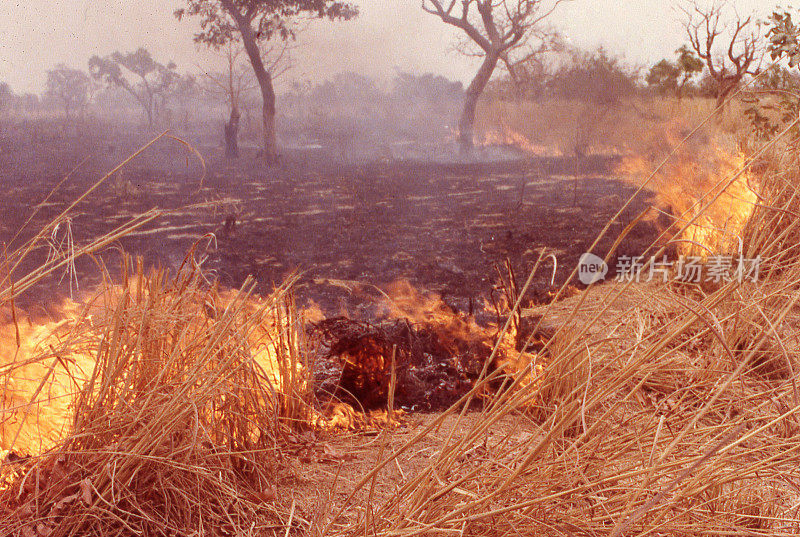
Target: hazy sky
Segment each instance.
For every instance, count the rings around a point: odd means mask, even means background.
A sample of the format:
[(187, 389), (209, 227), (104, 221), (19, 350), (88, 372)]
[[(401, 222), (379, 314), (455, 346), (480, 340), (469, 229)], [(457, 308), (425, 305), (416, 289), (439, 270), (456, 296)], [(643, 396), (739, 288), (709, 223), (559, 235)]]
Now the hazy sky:
[[(8, 81), (16, 92), (40, 92), (43, 88), (47, 70), (59, 62), (85, 69), (90, 55), (132, 50), (143, 45), (150, 49), (160, 61), (175, 60), (181, 70), (190, 71), (195, 66), (209, 67), (215, 60), (207, 51), (194, 45), (191, 38), (196, 26), (196, 21), (177, 21), (171, 13), (184, 3), (180, 0), (26, 0), (0, 0), (0, 81)], [(356, 71), (386, 79), (398, 70), (417, 72), (429, 71), (466, 81), (474, 71), (474, 60), (461, 57), (452, 50), (455, 32), (420, 9), (420, 0), (354, 0), (361, 7), (361, 16), (355, 21), (331, 24), (316, 23), (300, 37), (299, 47), (294, 53), (296, 67), (286, 79), (317, 80), (342, 71)], [(573, 0), (561, 5), (549, 22), (564, 33), (573, 44), (591, 48), (601, 45), (625, 57), (630, 64), (646, 65), (669, 55), (685, 41), (673, 3), (668, 0)], [(742, 12), (767, 8), (774, 3), (770, 0), (733, 0), (733, 4)]]

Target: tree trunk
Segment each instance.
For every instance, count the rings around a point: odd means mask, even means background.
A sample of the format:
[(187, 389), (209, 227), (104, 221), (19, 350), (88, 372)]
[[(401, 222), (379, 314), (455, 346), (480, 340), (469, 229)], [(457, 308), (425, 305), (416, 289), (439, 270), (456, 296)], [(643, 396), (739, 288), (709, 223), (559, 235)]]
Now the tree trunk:
[(240, 112), (235, 106), (231, 111), (229, 122), (225, 124), (224, 132), (225, 134), (225, 155), (227, 159), (235, 159), (239, 157), (238, 139), (238, 135), (240, 124)]
[(724, 81), (718, 82), (716, 105), (717, 108), (722, 108), (721, 113), (724, 113), (724, 108), (727, 100), (730, 95), (738, 86), (738, 82)]
[(148, 101), (147, 103), (142, 103), (145, 111), (148, 123), (148, 128), (153, 130), (154, 124), (154, 117), (153, 107), (154, 105), (152, 101)]
[(458, 140), (460, 147), (462, 153), (470, 153), (474, 147), (474, 125), (478, 101), (489, 81), (499, 60), (499, 55), (491, 52), (486, 55), (482, 64), (478, 72), (465, 92), (465, 101), (459, 123), (459, 133)]
[(277, 164), (278, 156), (277, 142), (275, 128), (276, 98), (272, 81), (272, 77), (265, 67), (254, 35), (251, 26), (251, 21), (246, 18), (230, 0), (222, 0), (221, 3), (234, 19), (240, 32), (245, 50), (252, 66), (261, 91), (263, 104), (263, 156), (269, 165)]

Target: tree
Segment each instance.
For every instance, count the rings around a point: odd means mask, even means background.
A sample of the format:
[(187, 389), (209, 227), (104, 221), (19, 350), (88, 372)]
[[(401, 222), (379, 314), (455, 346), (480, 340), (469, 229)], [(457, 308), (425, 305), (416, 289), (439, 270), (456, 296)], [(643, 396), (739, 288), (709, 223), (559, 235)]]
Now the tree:
[(2, 113), (6, 110), (11, 107), (12, 102), (14, 98), (14, 95), (10, 87), (7, 83), (2, 82), (0, 85), (0, 113)]
[[(247, 68), (246, 61), (242, 61), (242, 55), (246, 53), (239, 39), (233, 39), (220, 48), (219, 52), (225, 63), (225, 71), (205, 74), (208, 83), (207, 91), (217, 98), (223, 97), (228, 105), (229, 118), (224, 127), (224, 137), (226, 158), (233, 159), (239, 157), (238, 136), (240, 127), (243, 97), (258, 89), (259, 85), (255, 80), (252, 68)], [(262, 51), (262, 57), (267, 70), (275, 80), (287, 71), (291, 66), (289, 53), (290, 49), (288, 41), (283, 41), (280, 46), (268, 47)]]
[(61, 104), (64, 110), (65, 117), (69, 118), (72, 110), (82, 111), (88, 103), (91, 83), (89, 75), (81, 70), (68, 67), (63, 64), (59, 64), (54, 69), (47, 71), (46, 91), (47, 95), (58, 100)]
[(672, 62), (666, 59), (662, 59), (651, 68), (645, 79), (648, 85), (657, 89), (662, 93), (669, 93), (673, 92), (677, 93), (678, 84), (678, 80), (680, 76), (680, 69)]
[[(715, 81), (717, 106), (722, 107), (731, 93), (737, 89), (746, 76), (758, 74), (763, 52), (760, 31), (760, 24), (750, 16), (742, 19), (734, 9), (728, 9), (728, 0), (722, 0), (704, 8), (694, 2), (682, 8), (686, 16), (684, 24), (692, 49), (704, 63), (711, 78)], [(729, 17), (734, 22), (730, 27), (722, 21)]]
[(459, 141), (462, 151), (469, 152), (473, 148), (474, 126), (478, 100), (492, 77), (496, 67), (500, 61), (512, 67), (516, 63), (510, 56), (515, 50), (519, 50), (531, 37), (542, 21), (548, 17), (563, 0), (463, 0), (459, 3), (455, 0), (423, 0), (422, 7), (424, 11), (440, 18), (444, 23), (458, 28), (464, 32), (472, 45), (477, 48), (476, 53), (483, 58), (480, 68), (465, 92), (464, 104), (459, 122)]
[(654, 87), (663, 93), (675, 93), (679, 98), (683, 96), (684, 90), (694, 77), (703, 71), (705, 63), (690, 49), (685, 45), (676, 51), (677, 58), (674, 62), (664, 59), (653, 66), (648, 73), (645, 80), (650, 86)]
[(220, 73), (206, 74), (207, 79), (210, 84), (209, 91), (214, 94), (222, 94), (227, 102), (229, 110), (229, 119), (224, 126), (225, 156), (229, 159), (239, 158), (238, 138), (241, 116), (241, 108), (240, 104), (243, 93), (257, 87), (249, 80), (248, 73), (240, 64), (240, 56), (244, 51), (238, 41), (232, 40), (225, 45), (224, 56), (226, 64), (226, 70)]
[(462, 98), (464, 89), (462, 83), (451, 81), (444, 77), (428, 73), (420, 75), (404, 72), (399, 72), (392, 82), (392, 93), (395, 98), (414, 102), (427, 101), (435, 103), (439, 103)]
[(277, 163), (278, 154), (275, 124), (276, 108), (276, 99), (273, 83), (273, 75), (265, 64), (259, 44), (276, 37), (286, 41), (295, 38), (294, 23), (299, 16), (308, 16), (333, 20), (348, 20), (357, 16), (357, 8), (347, 2), (336, 0), (187, 0), (188, 8), (176, 10), (175, 15), (180, 19), (185, 16), (198, 16), (201, 20), (201, 31), (195, 35), (195, 41), (217, 49), (235, 39), (241, 39), (262, 94), (263, 136), (263, 154), (269, 164)]
[[(774, 63), (766, 71), (761, 74), (756, 82), (756, 91), (745, 99), (751, 106), (743, 111), (750, 119), (755, 134), (758, 138), (769, 139), (795, 122), (800, 112), (800, 99), (797, 95), (800, 87), (800, 74), (796, 69), (800, 62), (800, 28), (796, 25), (790, 12), (786, 10), (775, 10), (768, 20), (770, 27), (767, 35), (769, 42), (767, 48)], [(795, 142), (800, 137), (800, 128), (793, 126), (790, 135)], [(763, 94), (771, 95), (769, 99), (762, 99)]]
[(690, 83), (693, 78), (702, 73), (705, 67), (702, 59), (697, 56), (694, 50), (691, 50), (688, 46), (684, 45), (675, 52), (678, 56), (676, 64), (682, 74), (682, 77), (678, 87), (678, 96), (681, 97), (686, 86)]
[(638, 74), (627, 69), (618, 58), (600, 48), (592, 52), (586, 52), (579, 50), (572, 50), (570, 62), (563, 65), (552, 75), (548, 85), (553, 94), (565, 98), (583, 102), (596, 109), (601, 106), (616, 107), (626, 98), (635, 93)]
[(175, 62), (170, 62), (165, 65), (155, 61), (149, 51), (144, 48), (140, 48), (134, 52), (123, 54), (116, 52), (106, 57), (93, 56), (89, 61), (90, 73), (96, 80), (100, 80), (109, 87), (118, 87), (123, 89), (135, 99), (145, 112), (148, 122), (148, 126), (152, 128), (154, 124), (154, 118), (160, 105), (163, 109), (164, 102), (169, 92), (182, 82), (182, 76), (177, 72)]
[(573, 203), (578, 204), (578, 179), (583, 158), (589, 154), (593, 144), (604, 142), (601, 138), (602, 129), (613, 121), (615, 112), (622, 110), (625, 115), (629, 114), (629, 107), (622, 107), (624, 101), (635, 95), (638, 72), (628, 70), (620, 60), (603, 49), (590, 52), (575, 50), (570, 51), (571, 61), (561, 66), (553, 75), (548, 85), (552, 94), (572, 101), (572, 108), (575, 112), (575, 133), (570, 145), (563, 148), (571, 150), (575, 158), (575, 177), (573, 192)]

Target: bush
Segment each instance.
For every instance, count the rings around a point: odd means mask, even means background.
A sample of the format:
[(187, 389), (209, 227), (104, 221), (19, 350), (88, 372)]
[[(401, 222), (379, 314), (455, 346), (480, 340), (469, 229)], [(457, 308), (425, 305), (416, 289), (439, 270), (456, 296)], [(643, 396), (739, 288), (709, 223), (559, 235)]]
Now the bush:
[(638, 74), (626, 69), (618, 58), (611, 56), (601, 48), (592, 53), (585, 53), (579, 52), (573, 53), (573, 57), (571, 62), (557, 70), (550, 80), (549, 87), (552, 94), (569, 99), (579, 100), (601, 105), (616, 105), (626, 97), (630, 97), (636, 92)]

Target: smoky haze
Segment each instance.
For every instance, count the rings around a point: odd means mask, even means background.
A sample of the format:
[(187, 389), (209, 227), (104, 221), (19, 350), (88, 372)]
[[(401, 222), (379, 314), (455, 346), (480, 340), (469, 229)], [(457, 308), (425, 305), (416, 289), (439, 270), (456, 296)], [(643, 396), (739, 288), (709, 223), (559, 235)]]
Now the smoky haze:
[[(194, 45), (191, 38), (198, 22), (194, 20), (177, 21), (171, 13), (184, 4), (176, 0), (149, 0), (116, 2), (87, 0), (55, 1), (33, 0), (28, 2), (5, 2), (0, 5), (0, 80), (7, 81), (16, 92), (40, 92), (44, 88), (47, 69), (59, 63), (85, 70), (88, 58), (95, 54), (106, 55), (116, 50), (128, 51), (144, 45), (163, 61), (173, 59), (183, 71), (207, 69), (217, 60), (205, 50)], [(464, 82), (474, 73), (476, 60), (458, 55), (452, 48), (458, 34), (421, 10), (418, 0), (359, 0), (360, 16), (355, 22), (314, 24), (300, 36), (299, 46), (294, 55), (294, 67), (288, 80), (325, 80), (338, 72), (352, 71), (387, 80), (399, 71), (431, 72)], [(562, 5), (549, 21), (576, 46), (592, 48), (602, 45), (634, 64), (645, 65), (671, 54), (684, 40), (674, 9), (662, 0), (576, 0)], [(736, 7), (744, 11), (764, 7), (759, 0), (736, 0)]]

